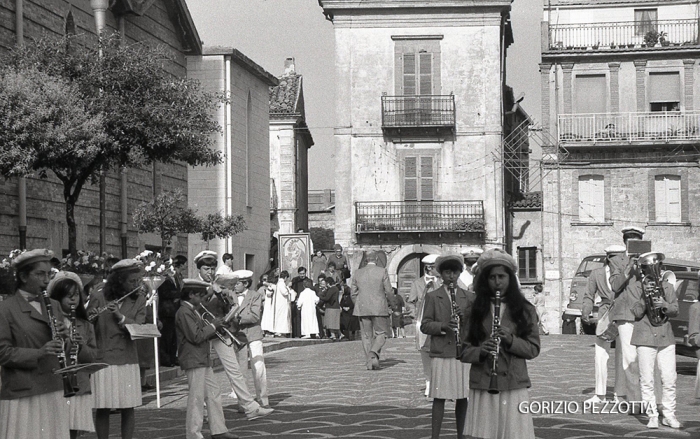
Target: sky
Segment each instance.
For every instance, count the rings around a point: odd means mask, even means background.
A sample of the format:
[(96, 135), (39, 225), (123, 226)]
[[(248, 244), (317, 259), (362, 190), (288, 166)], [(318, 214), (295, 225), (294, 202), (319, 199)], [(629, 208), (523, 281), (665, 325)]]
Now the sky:
[[(334, 62), (334, 36), (332, 23), (326, 20), (317, 0), (186, 0), (199, 34), (205, 46), (229, 46), (237, 49), (275, 76), (283, 74), (285, 58), (295, 57), (296, 72), (303, 75), (306, 119), (315, 143), (309, 153), (309, 189), (333, 189), (334, 151), (333, 129), (335, 125)], [(542, 15), (542, 0), (514, 0), (511, 14), (515, 43), (509, 47), (507, 55), (507, 82), (514, 90), (516, 97), (523, 91), (526, 99), (520, 104), (536, 121), (540, 120), (540, 97), (538, 65), (540, 58), (540, 23)]]

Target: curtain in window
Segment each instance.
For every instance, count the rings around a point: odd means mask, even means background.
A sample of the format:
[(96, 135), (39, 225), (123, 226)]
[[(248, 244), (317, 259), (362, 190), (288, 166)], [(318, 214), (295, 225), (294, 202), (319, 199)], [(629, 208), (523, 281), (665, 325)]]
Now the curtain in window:
[(681, 180), (680, 176), (667, 175), (665, 176), (655, 176), (655, 210), (657, 222), (672, 223), (681, 223), (681, 209), (680, 184)]

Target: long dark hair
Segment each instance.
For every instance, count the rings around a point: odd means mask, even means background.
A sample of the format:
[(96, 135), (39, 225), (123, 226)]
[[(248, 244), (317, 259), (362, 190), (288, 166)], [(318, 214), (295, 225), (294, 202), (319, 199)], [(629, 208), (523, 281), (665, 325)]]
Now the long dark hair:
[(106, 300), (109, 301), (115, 300), (120, 298), (130, 292), (124, 290), (123, 285), (128, 277), (134, 271), (125, 270), (127, 271), (122, 271), (112, 272), (107, 278), (103, 291)]
[(51, 298), (59, 302), (65, 297), (77, 290), (79, 298), (78, 306), (76, 308), (76, 317), (83, 320), (87, 320), (87, 315), (84, 304), (82, 291), (79, 284), (72, 279), (66, 277), (56, 281), (51, 291)]
[[(469, 327), (468, 340), (471, 345), (478, 345), (488, 337), (490, 336), (483, 324), (486, 317), (491, 314), (490, 303), (493, 295), (488, 284), (488, 278), (492, 269), (499, 265), (494, 265), (483, 270), (477, 277), (474, 283), (475, 287), (476, 297), (472, 307), (471, 317), (469, 320)], [(516, 335), (522, 338), (527, 337), (530, 333), (532, 329), (529, 314), (524, 311), (527, 304), (527, 300), (520, 290), (517, 279), (514, 272), (507, 267), (503, 266), (509, 277), (509, 285), (505, 295), (503, 295), (502, 301), (507, 304), (507, 310), (511, 318), (516, 324)]]

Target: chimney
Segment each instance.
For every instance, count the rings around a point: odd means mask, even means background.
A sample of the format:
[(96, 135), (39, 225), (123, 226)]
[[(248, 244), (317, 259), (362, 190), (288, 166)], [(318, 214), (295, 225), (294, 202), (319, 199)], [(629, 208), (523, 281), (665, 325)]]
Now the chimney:
[(283, 76), (287, 76), (296, 74), (295, 69), (295, 58), (291, 57), (290, 58), (286, 58), (284, 65), (284, 72)]

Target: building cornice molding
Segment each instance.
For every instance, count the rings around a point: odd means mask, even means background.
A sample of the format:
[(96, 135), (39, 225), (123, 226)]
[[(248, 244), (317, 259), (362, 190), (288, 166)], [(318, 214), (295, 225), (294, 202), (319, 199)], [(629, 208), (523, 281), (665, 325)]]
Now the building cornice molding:
[(501, 9), (489, 11), (471, 12), (468, 14), (427, 14), (405, 15), (365, 15), (361, 16), (353, 15), (336, 15), (333, 21), (335, 28), (401, 28), (420, 27), (424, 28), (428, 22), (430, 27), (453, 27), (476, 26), (501, 26)]

